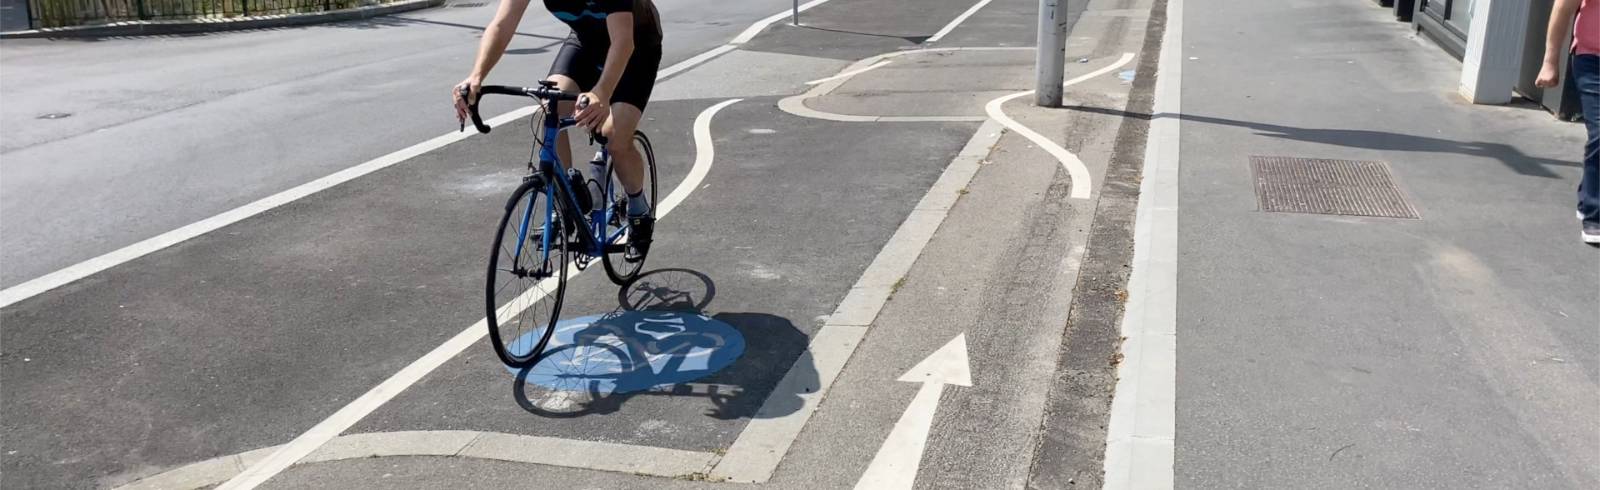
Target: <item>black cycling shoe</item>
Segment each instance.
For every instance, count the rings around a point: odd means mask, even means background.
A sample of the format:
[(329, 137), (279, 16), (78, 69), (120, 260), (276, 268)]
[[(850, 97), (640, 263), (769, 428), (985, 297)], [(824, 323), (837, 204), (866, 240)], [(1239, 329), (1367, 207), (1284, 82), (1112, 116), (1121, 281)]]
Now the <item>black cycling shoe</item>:
[(655, 217), (648, 216), (632, 216), (628, 217), (630, 227), (629, 240), (624, 258), (626, 262), (635, 263), (644, 260), (648, 252), (652, 240)]

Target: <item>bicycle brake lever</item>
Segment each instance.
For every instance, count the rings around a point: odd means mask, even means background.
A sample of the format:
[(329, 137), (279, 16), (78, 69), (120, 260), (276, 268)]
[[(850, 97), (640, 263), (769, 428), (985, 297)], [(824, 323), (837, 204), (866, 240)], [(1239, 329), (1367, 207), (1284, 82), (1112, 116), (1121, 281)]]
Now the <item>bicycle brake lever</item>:
[[(468, 113), (477, 131), (482, 134), (489, 134), (492, 128), (484, 123), (481, 119), (476, 101), (470, 101), (470, 88), (466, 87), (461, 87), (459, 92), (463, 100), (467, 102)], [(462, 121), (460, 130), (464, 131), (465, 123)]]

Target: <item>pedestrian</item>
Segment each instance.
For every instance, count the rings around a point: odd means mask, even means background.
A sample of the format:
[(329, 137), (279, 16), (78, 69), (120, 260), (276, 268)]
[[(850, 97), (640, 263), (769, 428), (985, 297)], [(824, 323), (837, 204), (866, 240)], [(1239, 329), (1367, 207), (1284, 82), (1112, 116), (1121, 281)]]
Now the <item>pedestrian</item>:
[(1559, 74), (1560, 50), (1570, 27), (1573, 32), (1570, 62), (1567, 81), (1576, 86), (1587, 131), (1583, 160), (1583, 171), (1578, 190), (1578, 216), (1581, 222), (1581, 238), (1586, 243), (1600, 245), (1600, 0), (1556, 0), (1549, 21), (1543, 65), (1535, 85), (1542, 88), (1554, 87)]

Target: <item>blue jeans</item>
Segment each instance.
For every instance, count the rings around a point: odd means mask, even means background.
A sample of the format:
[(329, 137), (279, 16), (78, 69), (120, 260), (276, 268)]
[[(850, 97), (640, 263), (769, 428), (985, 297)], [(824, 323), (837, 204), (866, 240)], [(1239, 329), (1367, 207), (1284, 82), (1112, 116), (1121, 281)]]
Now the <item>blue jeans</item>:
[(1600, 223), (1600, 55), (1586, 54), (1572, 57), (1569, 72), (1580, 96), (1580, 102), (1588, 136), (1584, 151), (1584, 168), (1578, 191), (1578, 211), (1583, 214), (1585, 222)]

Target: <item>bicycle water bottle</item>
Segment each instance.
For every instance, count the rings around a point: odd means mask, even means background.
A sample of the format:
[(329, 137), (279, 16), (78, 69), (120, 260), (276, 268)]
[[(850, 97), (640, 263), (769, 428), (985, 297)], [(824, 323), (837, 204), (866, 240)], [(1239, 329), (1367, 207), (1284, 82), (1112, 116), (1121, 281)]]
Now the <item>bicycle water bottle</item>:
[(597, 152), (589, 163), (592, 177), (588, 182), (592, 201), (592, 209), (600, 210), (605, 209), (606, 203), (604, 201), (606, 198), (605, 192), (606, 166), (606, 160), (604, 152)]

